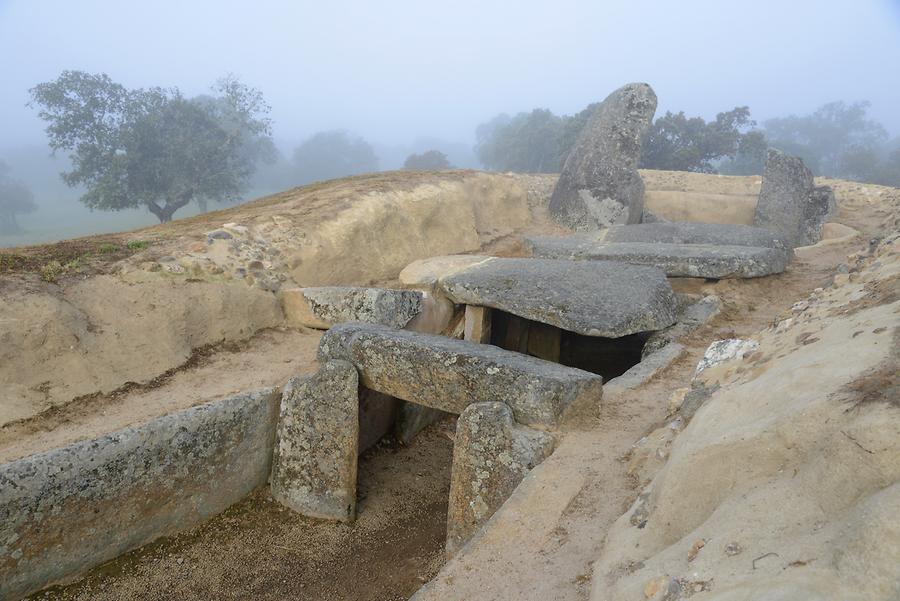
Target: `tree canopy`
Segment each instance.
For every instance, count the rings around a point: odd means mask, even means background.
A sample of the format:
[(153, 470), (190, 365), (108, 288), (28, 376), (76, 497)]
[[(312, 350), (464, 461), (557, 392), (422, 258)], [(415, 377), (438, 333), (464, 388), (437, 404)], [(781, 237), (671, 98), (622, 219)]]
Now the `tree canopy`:
[(51, 149), (69, 151), (73, 169), (61, 175), (69, 186), (83, 185), (88, 189), (80, 200), (91, 208), (106, 210), (145, 207), (162, 222), (170, 221), (175, 212), (192, 201), (220, 201), (238, 198), (259, 160), (271, 160), (276, 153), (270, 135), (269, 108), (260, 92), (231, 77), (219, 80), (208, 95), (186, 99), (177, 88), (141, 88), (129, 90), (105, 74), (91, 74), (79, 71), (64, 71), (55, 81), (39, 84), (30, 90), (31, 104), (40, 107), (39, 115), (46, 123)]
[(889, 136), (882, 125), (868, 118), (869, 102), (857, 102), (849, 104), (842, 102), (831, 102), (820, 107), (810, 115), (800, 116), (792, 115), (787, 117), (771, 119), (764, 122), (765, 133), (771, 145), (785, 152), (800, 156), (815, 174), (836, 177), (871, 180), (884, 153), (883, 147)]
[(378, 160), (371, 145), (361, 138), (341, 129), (316, 133), (295, 149), (293, 159), (296, 183), (304, 184), (315, 181), (332, 179), (378, 170)]
[(655, 120), (650, 129), (644, 142), (641, 163), (643, 168), (711, 173), (715, 172), (715, 162), (725, 157), (734, 157), (737, 153), (744, 136), (743, 130), (755, 124), (750, 118), (749, 107), (743, 106), (718, 114), (715, 120), (707, 122), (701, 117), (688, 118), (684, 112), (675, 113), (669, 112)]
[(409, 170), (416, 170), (423, 171), (449, 169), (451, 166), (447, 157), (444, 153), (436, 150), (429, 150), (420, 154), (414, 153), (408, 156), (404, 163), (403, 168)]
[(535, 109), (529, 113), (521, 113), (513, 117), (503, 114), (497, 116), (490, 121), (479, 126), (476, 131), (476, 154), (479, 160), (486, 168), (494, 170), (541, 173), (558, 172), (568, 152), (568, 148), (561, 148), (564, 120), (546, 109)]
[(11, 178), (9, 174), (10, 170), (6, 164), (0, 161), (0, 235), (20, 233), (22, 231), (15, 216), (22, 214), (30, 213), (37, 210), (37, 206), (34, 201), (32, 193), (24, 184)]
[[(584, 127), (597, 107), (596, 102), (573, 116), (557, 116), (545, 109), (537, 109), (511, 117), (501, 114), (476, 129), (476, 154), (485, 167), (496, 170), (527, 172), (559, 172)], [(714, 121), (708, 122), (699, 117), (689, 118), (682, 112), (675, 114), (670, 112), (656, 120), (651, 127), (644, 144), (642, 167), (660, 169), (713, 172), (716, 161), (736, 155), (745, 135), (744, 131), (754, 124), (747, 107), (738, 107), (719, 114)]]

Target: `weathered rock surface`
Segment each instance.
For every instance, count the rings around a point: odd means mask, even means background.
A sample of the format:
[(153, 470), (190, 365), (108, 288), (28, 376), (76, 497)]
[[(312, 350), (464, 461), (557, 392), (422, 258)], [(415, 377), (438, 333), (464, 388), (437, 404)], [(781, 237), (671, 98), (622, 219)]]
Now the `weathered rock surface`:
[(507, 403), (513, 411), (517, 422), (529, 425), (552, 425), (558, 423), (568, 406), (598, 407), (602, 392), (602, 379), (594, 374), (541, 360), (488, 345), (361, 323), (347, 323), (333, 327), (322, 338), (319, 350), (319, 361), (323, 363), (335, 359), (350, 361), (359, 370), (360, 380), (364, 386), (405, 400), (459, 415), (470, 403), (496, 401)]
[(552, 453), (555, 441), (551, 434), (515, 424), (511, 408), (502, 402), (484, 402), (468, 405), (458, 419), (454, 449), (448, 512), (446, 550), (448, 555), (454, 555), (507, 499), (530, 470)]
[(804, 246), (814, 244), (820, 240), (822, 228), (827, 218), (835, 209), (835, 200), (833, 191), (827, 186), (815, 187), (812, 173), (799, 157), (791, 156), (770, 148), (768, 153), (758, 202), (754, 217), (754, 225), (769, 229), (783, 237), (792, 247)]
[(271, 465), (271, 451), (277, 413), (278, 394), (270, 388), (204, 404), (98, 437), (0, 465), (0, 599), (16, 599), (56, 582), (67, 579), (154, 540), (200, 524), (265, 484)]
[(597, 243), (579, 238), (572, 240), (565, 238), (531, 238), (532, 251), (536, 257), (563, 259), (578, 259), (596, 261), (607, 261), (652, 266), (662, 269), (668, 277), (727, 278), (746, 278), (761, 277), (783, 272), (789, 262), (789, 256), (786, 251), (770, 248), (747, 246), (727, 246), (704, 244), (609, 243)]
[(462, 267), (456, 266), (445, 275), (439, 271), (447, 258), (436, 258), (433, 266), (428, 261), (418, 262), (417, 271), (428, 274), (429, 281), (436, 280), (436, 285), (448, 298), (457, 303), (492, 307), (521, 317), (585, 335), (615, 338), (638, 332), (658, 330), (675, 322), (675, 298), (663, 272), (655, 268), (613, 263), (513, 258), (484, 258)]
[(597, 243), (652, 243), (675, 244), (694, 244), (759, 247), (790, 250), (790, 245), (782, 238), (770, 230), (759, 227), (737, 224), (680, 222), (664, 222), (660, 223), (645, 223), (632, 225), (614, 226), (595, 233), (576, 235), (587, 241), (592, 240)]
[(725, 339), (712, 342), (705, 352), (703, 357), (695, 369), (695, 378), (707, 370), (728, 361), (741, 359), (745, 356), (757, 350), (759, 345), (756, 341), (743, 339)]
[(637, 170), (643, 138), (652, 121), (658, 100), (651, 87), (643, 83), (631, 83), (613, 92), (599, 105), (589, 120), (566, 161), (550, 200), (550, 212), (559, 223), (578, 230), (591, 230), (616, 224), (637, 223), (642, 219), (644, 184)]
[(318, 329), (326, 329), (338, 323), (349, 321), (360, 321), (402, 328), (422, 311), (423, 294), (417, 291), (356, 287), (312, 287), (287, 289), (282, 292), (282, 302), (286, 318), (292, 323)]
[(283, 395), (272, 469), (271, 486), (272, 496), (281, 503), (306, 516), (352, 522), (355, 516), (359, 422), (358, 375), (353, 365), (345, 361), (326, 361), (318, 372), (312, 376), (294, 378), (287, 384)]
[[(896, 393), (900, 386), (900, 303), (896, 294), (900, 260), (900, 239), (880, 247), (852, 281), (814, 293), (792, 315), (754, 335), (755, 350), (741, 358), (727, 348), (749, 350), (741, 341), (725, 341), (712, 348), (708, 358), (733, 357), (703, 370), (699, 379), (720, 381), (671, 444), (666, 463), (646, 475), (652, 479), (633, 506), (607, 530), (604, 547), (593, 569), (593, 601), (616, 599), (702, 599), (712, 601), (756, 599), (895, 601), (900, 591), (900, 410)], [(671, 597), (652, 585), (662, 578), (662, 591), (674, 583)]]
[(683, 354), (684, 350), (682, 345), (672, 342), (662, 348), (643, 356), (641, 361), (619, 376), (608, 381), (604, 387), (607, 398), (612, 398), (627, 391), (634, 389), (655, 377), (658, 373), (664, 370)]
[(720, 312), (721, 300), (716, 296), (706, 296), (694, 303), (687, 305), (684, 309), (679, 311), (676, 323), (662, 330), (655, 332), (648, 337), (642, 350), (642, 359), (695, 330), (706, 323)]

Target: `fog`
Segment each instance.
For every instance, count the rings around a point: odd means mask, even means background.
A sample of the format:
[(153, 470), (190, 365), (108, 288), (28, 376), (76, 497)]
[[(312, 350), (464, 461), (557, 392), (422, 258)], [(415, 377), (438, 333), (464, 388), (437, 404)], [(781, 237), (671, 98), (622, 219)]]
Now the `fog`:
[[(65, 69), (107, 74), (127, 87), (176, 86), (188, 97), (206, 92), (215, 80), (229, 72), (261, 91), (270, 105), (274, 141), (286, 158), (300, 142), (317, 132), (341, 129), (363, 138), (374, 147), (380, 169), (399, 168), (408, 154), (435, 148), (445, 153), (455, 167), (478, 167), (473, 148), (476, 127), (499, 113), (513, 114), (542, 106), (558, 114), (574, 114), (628, 81), (647, 81), (659, 96), (658, 116), (671, 109), (711, 119), (719, 112), (746, 104), (757, 121), (793, 114), (808, 114), (827, 101), (870, 101), (869, 117), (883, 124), (892, 138), (900, 134), (900, 2), (885, 0), (850, 2), (759, 0), (740, 4), (708, 0), (677, 2), (580, 0), (434, 3), (420, 0), (307, 2), (192, 0), (128, 3), (99, 0), (0, 0), (0, 159), (10, 166), (12, 175), (31, 187), (39, 210), (20, 219), (26, 234), (0, 238), (0, 247), (156, 223), (145, 210), (106, 214), (91, 213), (77, 201), (80, 191), (69, 189), (53, 174), (65, 168), (64, 160), (45, 161), (50, 152), (37, 110), (27, 106), (29, 87), (55, 79)], [(257, 181), (247, 195), (271, 191)]]

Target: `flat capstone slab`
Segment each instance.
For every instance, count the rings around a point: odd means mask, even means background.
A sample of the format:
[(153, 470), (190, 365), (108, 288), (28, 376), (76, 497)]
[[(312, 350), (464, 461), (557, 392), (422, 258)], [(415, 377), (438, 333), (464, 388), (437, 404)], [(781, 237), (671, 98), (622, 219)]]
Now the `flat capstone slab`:
[(318, 361), (347, 360), (358, 369), (361, 384), (369, 388), (411, 402), (459, 415), (471, 403), (494, 401), (503, 402), (510, 406), (518, 424), (550, 426), (558, 424), (567, 408), (573, 405), (598, 407), (602, 393), (602, 378), (597, 375), (489, 345), (369, 324), (350, 322), (333, 327), (322, 337), (318, 352)]
[(436, 286), (454, 303), (491, 307), (528, 319), (584, 335), (616, 338), (639, 332), (659, 330), (676, 322), (676, 299), (663, 271), (653, 267), (611, 263), (519, 258), (486, 258), (468, 266), (454, 270), (439, 278)]
[(662, 222), (614, 226), (594, 233), (579, 236), (590, 242), (592, 236), (595, 243), (652, 243), (675, 244), (698, 244), (771, 248), (790, 251), (791, 246), (783, 237), (767, 229), (748, 225), (687, 222)]
[(787, 251), (774, 248), (747, 246), (733, 246), (706, 244), (614, 243), (596, 243), (579, 238), (574, 239), (566, 238), (533, 238), (529, 240), (533, 254), (537, 257), (546, 257), (633, 264), (657, 267), (670, 277), (687, 277), (717, 279), (732, 278), (751, 278), (767, 276), (783, 272), (789, 263), (790, 257)]

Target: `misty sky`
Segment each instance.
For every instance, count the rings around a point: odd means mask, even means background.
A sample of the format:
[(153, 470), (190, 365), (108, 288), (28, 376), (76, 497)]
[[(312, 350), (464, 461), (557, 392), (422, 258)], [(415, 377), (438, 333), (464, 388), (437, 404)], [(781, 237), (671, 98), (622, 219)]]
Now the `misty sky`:
[(757, 0), (753, 2), (601, 0), (507, 1), (269, 1), (192, 0), (139, 2), (95, 0), (0, 0), (0, 147), (43, 142), (43, 125), (25, 105), (29, 86), (55, 78), (63, 68), (106, 73), (126, 86), (175, 85), (188, 95), (203, 92), (218, 77), (230, 71), (262, 90), (272, 106), (276, 139), (298, 140), (318, 130), (346, 127), (379, 144), (402, 144), (424, 135), (471, 144), (475, 126), (496, 114), (545, 107), (559, 113), (573, 113), (629, 81), (649, 81), (660, 98), (660, 111), (680, 109), (709, 118), (719, 111), (746, 104), (758, 120), (790, 113), (807, 113), (828, 100), (871, 100), (872, 116), (884, 123), (894, 135), (900, 134), (900, 3), (896, 0)]

